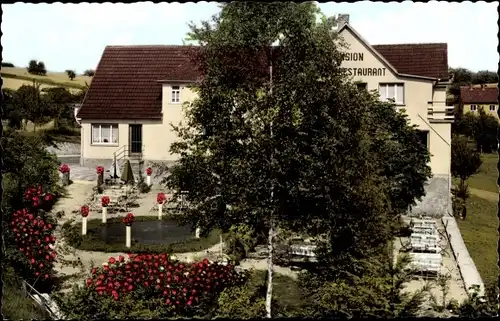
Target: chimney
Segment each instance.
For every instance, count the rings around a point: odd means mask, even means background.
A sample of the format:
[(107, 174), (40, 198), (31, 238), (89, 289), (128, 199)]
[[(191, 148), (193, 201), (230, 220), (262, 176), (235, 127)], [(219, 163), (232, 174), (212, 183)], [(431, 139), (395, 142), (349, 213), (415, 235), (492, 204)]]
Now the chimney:
[(338, 14), (338, 18), (339, 22), (340, 20), (347, 24), (349, 23), (349, 19), (350, 15), (348, 14)]
[(349, 19), (350, 15), (348, 14), (338, 14), (337, 21), (338, 19), (338, 29), (342, 28), (345, 24), (349, 24)]

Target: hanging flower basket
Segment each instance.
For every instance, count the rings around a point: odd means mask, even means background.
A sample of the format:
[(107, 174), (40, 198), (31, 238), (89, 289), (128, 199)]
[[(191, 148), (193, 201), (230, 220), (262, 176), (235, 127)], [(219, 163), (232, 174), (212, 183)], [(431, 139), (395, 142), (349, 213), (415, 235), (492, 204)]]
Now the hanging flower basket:
[(132, 213), (128, 213), (122, 220), (123, 223), (127, 226), (131, 226), (134, 221), (134, 215)]
[(85, 205), (81, 207), (80, 212), (83, 218), (84, 217), (88, 217), (89, 213), (89, 207), (86, 205)]

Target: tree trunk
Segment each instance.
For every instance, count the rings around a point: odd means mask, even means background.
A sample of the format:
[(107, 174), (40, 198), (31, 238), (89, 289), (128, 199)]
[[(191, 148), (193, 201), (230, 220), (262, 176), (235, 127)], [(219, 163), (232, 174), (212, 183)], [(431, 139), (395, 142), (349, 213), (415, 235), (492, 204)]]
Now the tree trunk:
[(36, 125), (37, 124), (33, 123), (33, 132), (36, 132)]
[(266, 318), (272, 318), (271, 309), (272, 298), (273, 284), (273, 254), (274, 248), (273, 239), (274, 233), (273, 226), (272, 222), (269, 230), (268, 243), (268, 276), (267, 281), (266, 304), (265, 302), (266, 310)]

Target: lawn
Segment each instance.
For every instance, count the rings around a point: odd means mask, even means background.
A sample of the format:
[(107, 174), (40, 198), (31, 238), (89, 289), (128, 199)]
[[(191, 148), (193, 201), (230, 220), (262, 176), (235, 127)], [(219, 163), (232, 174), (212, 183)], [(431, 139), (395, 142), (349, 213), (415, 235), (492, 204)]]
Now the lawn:
[(4, 81), (4, 88), (18, 89), (23, 83), (32, 83), (33, 79), (39, 81), (42, 85), (42, 87), (61, 86), (72, 88), (82, 88), (86, 83), (90, 84), (92, 77), (78, 75), (74, 80), (70, 80), (65, 72), (47, 72), (47, 76), (33, 75), (28, 73), (26, 68), (13, 67), (1, 67), (1, 75)]
[(493, 153), (491, 154), (483, 154), (482, 157), (483, 163), (481, 167), (479, 172), (468, 179), (468, 183), (470, 187), (484, 190), (496, 193), (499, 193), (497, 184), (498, 174), (497, 166), (498, 160), (498, 154)]
[(497, 247), (498, 237), (497, 230), (498, 226), (497, 211), (497, 203), (486, 200), (473, 195), (467, 201), (467, 216), (466, 220), (457, 220), (462, 236), (469, 252), (486, 286), (491, 285), (496, 283), (498, 273), (497, 266)]
[(469, 252), (486, 286), (495, 284), (498, 273), (497, 267), (497, 247), (498, 237), (497, 200), (493, 201), (489, 192), (498, 193), (497, 181), (498, 175), (497, 167), (498, 155), (496, 154), (482, 154), (483, 163), (478, 173), (471, 177), (468, 181), (470, 187), (478, 190), (482, 190), (490, 195), (484, 195), (481, 199), (481, 193), (472, 194), (467, 201), (467, 216), (466, 220), (457, 220), (462, 235)]

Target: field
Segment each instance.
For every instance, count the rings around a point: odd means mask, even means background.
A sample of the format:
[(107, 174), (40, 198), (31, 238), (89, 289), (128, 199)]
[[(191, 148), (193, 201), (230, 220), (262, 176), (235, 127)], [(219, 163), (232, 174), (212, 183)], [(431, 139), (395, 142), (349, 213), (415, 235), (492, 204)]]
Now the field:
[(480, 172), (469, 179), (468, 183), (471, 189), (471, 195), (467, 202), (467, 215), (466, 220), (458, 220), (458, 224), (462, 235), (469, 252), (484, 282), (486, 287), (496, 284), (496, 279), (498, 274), (497, 265), (497, 249), (498, 235), (497, 231), (498, 225), (497, 213), (498, 193), (498, 188), (496, 184), (498, 173), (496, 166), (498, 159), (498, 154), (482, 154), (483, 163), (480, 169)]
[(31, 84), (35, 80), (41, 83), (42, 88), (54, 86), (62, 86), (77, 89), (84, 87), (86, 83), (90, 85), (91, 77), (78, 75), (72, 82), (68, 77), (66, 73), (62, 72), (47, 72), (46, 76), (33, 75), (28, 73), (26, 68), (12, 67), (1, 67), (1, 75), (4, 81), (3, 87), (16, 90), (24, 84)]

